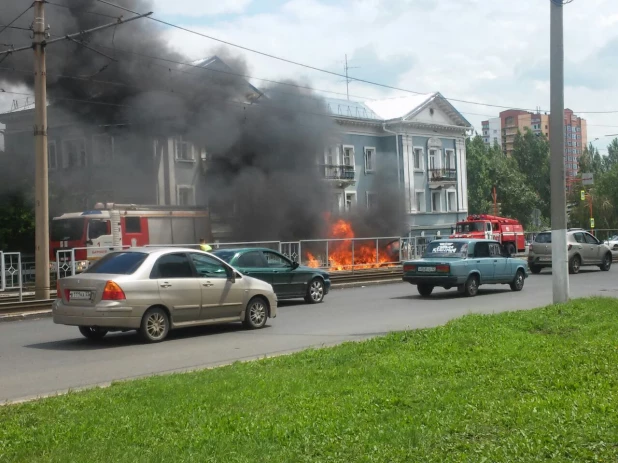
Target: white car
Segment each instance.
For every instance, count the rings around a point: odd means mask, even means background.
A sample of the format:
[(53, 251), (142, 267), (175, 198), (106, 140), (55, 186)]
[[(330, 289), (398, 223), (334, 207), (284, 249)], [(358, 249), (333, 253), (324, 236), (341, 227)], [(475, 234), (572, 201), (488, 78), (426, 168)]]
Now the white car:
[(614, 258), (618, 257), (618, 235), (613, 235), (613, 236), (609, 238), (610, 239), (604, 241), (604, 244), (608, 246), (611, 250), (614, 257)]

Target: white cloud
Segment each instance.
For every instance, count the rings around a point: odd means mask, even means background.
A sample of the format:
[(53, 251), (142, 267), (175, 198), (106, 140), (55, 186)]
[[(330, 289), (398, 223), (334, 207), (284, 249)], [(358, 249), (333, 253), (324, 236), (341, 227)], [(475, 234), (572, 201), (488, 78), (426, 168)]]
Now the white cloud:
[(251, 4), (253, 0), (154, 0), (154, 11), (159, 15), (180, 15), (194, 17), (219, 15), (229, 13), (241, 13)]

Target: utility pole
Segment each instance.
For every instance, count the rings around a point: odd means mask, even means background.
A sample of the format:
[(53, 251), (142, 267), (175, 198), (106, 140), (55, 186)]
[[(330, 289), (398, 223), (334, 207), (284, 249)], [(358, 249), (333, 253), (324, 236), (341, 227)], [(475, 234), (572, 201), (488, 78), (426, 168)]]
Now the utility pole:
[(550, 0), (551, 17), (550, 22), (550, 91), (551, 107), (550, 130), (550, 164), (551, 198), (552, 254), (552, 274), (553, 302), (560, 304), (569, 300), (569, 286), (567, 236), (566, 189), (564, 158), (564, 56), (563, 33), (563, 0)]
[(34, 129), (35, 145), (35, 294), (36, 300), (45, 299), (50, 299), (50, 269), (49, 246), (49, 219), (48, 160), (47, 125), (46, 60), (45, 56), (46, 38), (46, 31), (44, 11), (44, 0), (34, 0), (34, 21), (33, 25), (34, 37), (33, 41), (34, 57), (35, 123)]

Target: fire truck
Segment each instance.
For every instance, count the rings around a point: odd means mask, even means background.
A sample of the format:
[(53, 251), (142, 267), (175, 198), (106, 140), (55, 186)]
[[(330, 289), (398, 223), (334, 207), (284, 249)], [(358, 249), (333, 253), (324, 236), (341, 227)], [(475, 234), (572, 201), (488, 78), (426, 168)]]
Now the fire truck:
[(494, 239), (502, 243), (511, 254), (525, 251), (525, 237), (523, 227), (518, 220), (496, 216), (482, 214), (469, 216), (463, 221), (457, 223), (455, 231), (449, 238), (477, 238)]
[(196, 244), (202, 238), (212, 243), (212, 238), (209, 214), (207, 209), (198, 207), (153, 206), (129, 204), (97, 203), (92, 211), (68, 213), (52, 219), (50, 233), (50, 260), (55, 263), (58, 251), (75, 249), (75, 260), (79, 267), (87, 267), (89, 262), (99, 259), (114, 249), (152, 245), (185, 244)]

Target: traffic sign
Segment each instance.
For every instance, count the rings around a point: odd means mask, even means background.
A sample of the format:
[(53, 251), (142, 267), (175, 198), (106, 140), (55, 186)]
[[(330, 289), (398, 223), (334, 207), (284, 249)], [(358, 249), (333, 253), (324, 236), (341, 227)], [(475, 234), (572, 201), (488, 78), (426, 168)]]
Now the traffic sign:
[(594, 218), (590, 218), (590, 225), (591, 229), (594, 229), (595, 227), (595, 223)]
[(594, 184), (593, 175), (592, 173), (582, 173), (582, 184), (585, 185), (592, 185)]
[(584, 201), (585, 199), (585, 191), (583, 190), (581, 190), (581, 201)]

